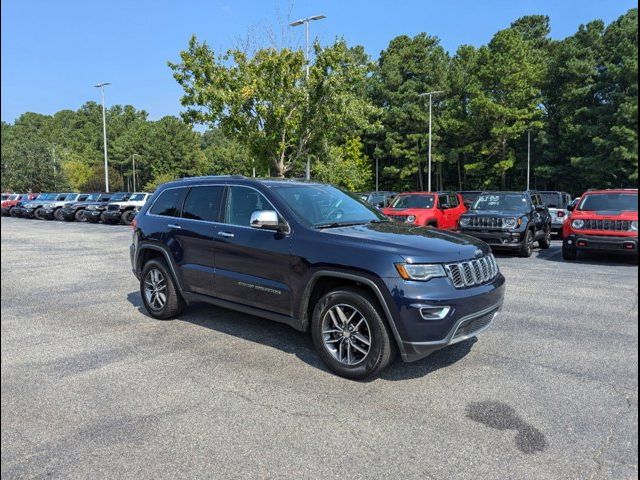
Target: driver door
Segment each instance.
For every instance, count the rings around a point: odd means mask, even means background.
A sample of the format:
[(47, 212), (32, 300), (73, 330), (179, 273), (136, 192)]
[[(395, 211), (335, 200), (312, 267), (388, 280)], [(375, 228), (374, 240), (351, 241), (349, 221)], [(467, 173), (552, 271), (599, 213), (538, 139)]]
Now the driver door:
[(284, 234), (269, 230), (256, 229), (249, 226), (251, 214), (255, 211), (275, 209), (265, 196), (254, 188), (245, 186), (228, 186), (226, 193), (222, 219), (215, 236), (215, 297), (291, 316), (290, 265), (290, 253), (291, 243), (290, 234)]

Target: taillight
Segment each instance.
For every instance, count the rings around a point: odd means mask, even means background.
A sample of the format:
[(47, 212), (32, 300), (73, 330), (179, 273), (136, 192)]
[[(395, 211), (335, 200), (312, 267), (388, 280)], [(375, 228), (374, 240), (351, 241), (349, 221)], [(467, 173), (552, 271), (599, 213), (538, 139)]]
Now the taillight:
[(557, 217), (560, 218), (564, 217), (565, 215), (566, 214), (562, 211), (558, 211), (557, 213)]

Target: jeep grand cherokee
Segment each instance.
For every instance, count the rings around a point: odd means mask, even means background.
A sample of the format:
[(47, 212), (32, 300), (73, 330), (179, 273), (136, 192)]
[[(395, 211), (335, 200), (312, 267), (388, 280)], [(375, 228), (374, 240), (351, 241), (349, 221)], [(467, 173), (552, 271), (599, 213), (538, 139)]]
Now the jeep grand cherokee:
[(187, 302), (206, 302), (281, 322), (303, 331), (310, 331), (318, 354), (335, 373), (352, 379), (373, 376), (389, 364), (397, 349), (405, 362), (417, 360), (443, 347), (472, 337), (488, 327), (503, 303), (505, 281), (487, 244), (468, 236), (392, 222), (373, 207), (330, 185), (289, 181), (247, 179), (233, 176), (184, 179), (161, 186), (133, 221), (133, 240), (130, 253), (133, 270), (140, 283), (142, 301), (150, 315), (163, 320), (179, 315)]

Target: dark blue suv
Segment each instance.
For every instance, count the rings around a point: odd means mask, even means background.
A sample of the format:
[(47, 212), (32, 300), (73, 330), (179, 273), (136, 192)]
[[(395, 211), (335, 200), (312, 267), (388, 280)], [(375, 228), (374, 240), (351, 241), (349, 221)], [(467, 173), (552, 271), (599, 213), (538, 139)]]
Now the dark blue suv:
[(487, 244), (469, 236), (392, 222), (373, 207), (331, 185), (280, 180), (260, 180), (233, 176), (184, 179), (162, 185), (135, 218), (131, 258), (133, 270), (139, 281), (145, 309), (155, 318), (166, 319), (179, 315), (188, 302), (206, 302), (285, 323), (301, 331), (310, 331), (318, 353), (334, 372), (351, 379), (373, 376), (389, 364), (397, 350), (405, 361), (415, 361), (443, 347), (473, 337), (489, 325), (503, 303), (505, 282)]

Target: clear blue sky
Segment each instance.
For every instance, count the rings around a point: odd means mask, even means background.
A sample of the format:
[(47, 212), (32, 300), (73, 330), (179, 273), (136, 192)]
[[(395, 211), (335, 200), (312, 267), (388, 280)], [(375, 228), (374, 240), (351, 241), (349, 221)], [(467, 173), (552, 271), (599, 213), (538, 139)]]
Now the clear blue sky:
[[(395, 0), (311, 0), (292, 2), (285, 0), (112, 0), (108, 2), (84, 0), (1, 0), (1, 119), (12, 122), (21, 112), (30, 111), (50, 114), (62, 109), (76, 109), (86, 101), (99, 99), (98, 92), (92, 85), (100, 81), (113, 82), (107, 91), (107, 104), (130, 104), (147, 111), (152, 119), (180, 112), (180, 91), (165, 62), (177, 59), (179, 51), (186, 47), (190, 35), (194, 34), (218, 50), (233, 47), (251, 31), (258, 32), (253, 36), (266, 42), (265, 27), (279, 32), (287, 19), (322, 13), (329, 18), (312, 24), (312, 34), (325, 44), (342, 35), (351, 44), (362, 44), (374, 59), (393, 37), (402, 34), (414, 35), (423, 31), (440, 38), (445, 48), (453, 53), (460, 44), (481, 45), (487, 43), (493, 34), (520, 16), (531, 14), (545, 14), (551, 17), (553, 38), (563, 38), (574, 33), (580, 24), (599, 18), (608, 23), (637, 4), (630, 0)], [(289, 32), (288, 42), (296, 46), (304, 45), (304, 29), (299, 27)]]

